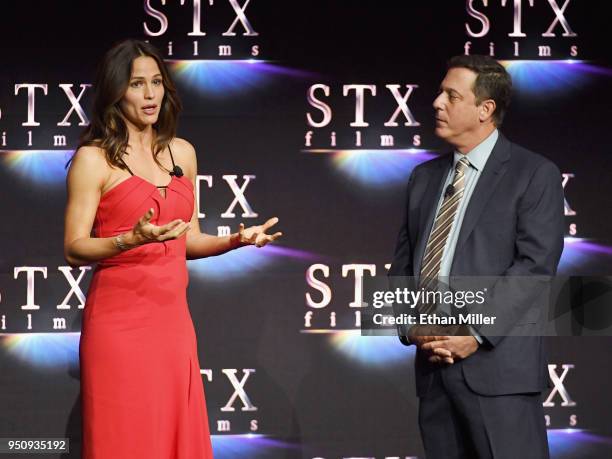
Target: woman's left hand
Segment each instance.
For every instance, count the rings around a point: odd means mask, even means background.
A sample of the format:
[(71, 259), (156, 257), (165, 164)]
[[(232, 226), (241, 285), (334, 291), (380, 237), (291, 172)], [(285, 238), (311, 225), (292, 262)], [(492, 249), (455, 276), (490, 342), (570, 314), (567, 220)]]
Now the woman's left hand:
[(254, 245), (260, 248), (282, 236), (282, 232), (277, 232), (271, 235), (266, 234), (267, 230), (276, 224), (280, 220), (276, 217), (273, 217), (265, 222), (263, 225), (252, 226), (248, 228), (245, 228), (244, 224), (240, 222), (238, 236), (238, 241), (240, 245)]

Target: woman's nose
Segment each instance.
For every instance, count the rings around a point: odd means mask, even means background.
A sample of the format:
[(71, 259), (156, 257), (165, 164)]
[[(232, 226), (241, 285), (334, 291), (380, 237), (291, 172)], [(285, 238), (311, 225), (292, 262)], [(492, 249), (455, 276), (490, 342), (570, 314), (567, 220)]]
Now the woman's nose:
[(145, 98), (152, 98), (154, 93), (152, 87), (149, 85), (145, 85)]

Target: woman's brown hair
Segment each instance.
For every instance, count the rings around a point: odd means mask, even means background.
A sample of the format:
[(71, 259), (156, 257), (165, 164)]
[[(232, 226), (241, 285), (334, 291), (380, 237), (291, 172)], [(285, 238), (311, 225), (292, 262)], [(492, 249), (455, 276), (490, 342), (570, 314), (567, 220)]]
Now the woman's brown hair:
[(152, 45), (143, 41), (128, 39), (117, 44), (107, 52), (98, 67), (93, 87), (94, 93), (90, 124), (81, 135), (77, 149), (83, 146), (95, 146), (103, 149), (110, 165), (125, 169), (121, 157), (126, 151), (128, 143), (128, 131), (119, 106), (121, 100), (127, 90), (131, 76), (133, 60), (144, 55), (153, 58), (157, 63), (163, 80), (164, 94), (157, 122), (152, 126), (156, 133), (152, 147), (155, 162), (162, 167), (157, 157), (167, 146), (176, 133), (178, 115), (182, 108), (175, 86), (159, 51)]

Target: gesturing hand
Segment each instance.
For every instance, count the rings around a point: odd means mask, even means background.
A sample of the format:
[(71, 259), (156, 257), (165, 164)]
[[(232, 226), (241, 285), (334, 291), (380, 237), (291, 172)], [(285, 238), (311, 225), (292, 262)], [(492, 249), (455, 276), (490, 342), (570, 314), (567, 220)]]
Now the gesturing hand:
[(137, 245), (152, 242), (159, 242), (179, 238), (190, 229), (190, 224), (180, 219), (174, 220), (164, 225), (160, 226), (155, 225), (150, 222), (155, 210), (151, 207), (139, 220), (132, 229), (132, 242)]
[(276, 217), (267, 220), (263, 225), (252, 226), (245, 229), (244, 224), (240, 223), (239, 227), (238, 238), (240, 245), (254, 245), (258, 247), (262, 247), (282, 236), (282, 232), (277, 232), (271, 235), (266, 234), (267, 230), (276, 224), (280, 220)]

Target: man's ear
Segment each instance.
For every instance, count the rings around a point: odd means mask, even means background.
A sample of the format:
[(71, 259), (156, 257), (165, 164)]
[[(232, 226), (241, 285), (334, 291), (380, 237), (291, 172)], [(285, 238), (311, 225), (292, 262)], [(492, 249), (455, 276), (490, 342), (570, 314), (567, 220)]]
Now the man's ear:
[(491, 99), (487, 99), (480, 104), (479, 109), (479, 122), (483, 123), (487, 122), (492, 119), (493, 116), (496, 109), (496, 105), (495, 101)]

